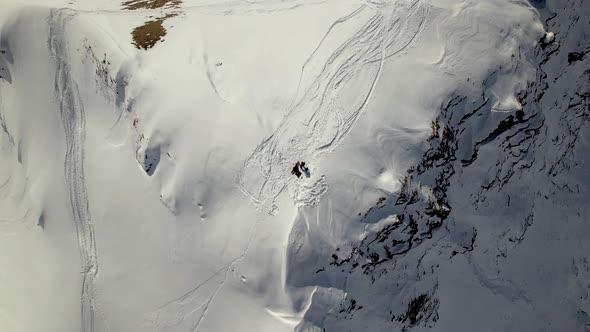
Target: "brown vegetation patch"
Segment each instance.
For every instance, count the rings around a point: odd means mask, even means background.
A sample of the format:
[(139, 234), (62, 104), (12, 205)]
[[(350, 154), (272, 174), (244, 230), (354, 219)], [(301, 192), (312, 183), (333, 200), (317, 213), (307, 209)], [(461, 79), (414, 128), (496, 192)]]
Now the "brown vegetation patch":
[[(164, 20), (177, 15), (177, 13), (170, 13), (146, 22), (132, 31), (133, 45), (140, 49), (146, 50), (151, 48), (160, 41), (162, 41), (167, 32), (163, 25)], [(177, 9), (182, 2), (182, 0), (126, 0), (122, 4), (126, 10), (151, 9)]]
[(183, 0), (131, 0), (123, 2), (123, 6), (128, 10), (147, 9), (156, 9), (165, 7), (170, 8), (178, 8), (182, 1)]
[(141, 26), (137, 27), (132, 31), (133, 43), (138, 49), (142, 49), (146, 50), (153, 47), (157, 42), (161, 41), (167, 32), (163, 26), (163, 22), (168, 18), (176, 15), (173, 14), (169, 14), (165, 16), (154, 20), (149, 21), (145, 23)]

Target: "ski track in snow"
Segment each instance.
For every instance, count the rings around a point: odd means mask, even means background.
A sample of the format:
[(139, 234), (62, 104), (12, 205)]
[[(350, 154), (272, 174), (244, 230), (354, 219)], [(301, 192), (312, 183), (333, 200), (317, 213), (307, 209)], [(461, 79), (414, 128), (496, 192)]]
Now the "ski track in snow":
[[(425, 24), (429, 5), (426, 0), (400, 1), (393, 5), (379, 4), (372, 2), (362, 6), (332, 24), (321, 41), (303, 65), (300, 80), (300, 86), (309, 66), (316, 58), (318, 51), (331, 36), (336, 26), (344, 24), (357, 17), (361, 13), (372, 9), (376, 11), (354, 34), (333, 51), (322, 66), (320, 72), (290, 109), (276, 131), (261, 143), (245, 161), (236, 178), (237, 185), (242, 192), (253, 201), (260, 210), (273, 212), (276, 208), (275, 203), (277, 198), (295, 179), (290, 174), (291, 167), (297, 160), (304, 160), (310, 164), (322, 153), (333, 151), (358, 120), (370, 100), (381, 74), (385, 60), (390, 58), (403, 51), (417, 39)], [(357, 74), (365, 74), (370, 71), (369, 77), (359, 77), (364, 80), (361, 87), (368, 87), (368, 91), (360, 91), (356, 100), (340, 102), (340, 90)], [(295, 190), (297, 204), (315, 204), (320, 195), (326, 191), (327, 187), (311, 189), (303, 185)], [(315, 183), (324, 186), (326, 181), (322, 180)], [(378, 68), (365, 68), (372, 64), (376, 64)]]
[(95, 331), (95, 318), (97, 310), (95, 280), (98, 270), (98, 264), (94, 229), (91, 219), (84, 170), (85, 148), (86, 124), (84, 108), (79, 95), (78, 86), (71, 76), (71, 71), (68, 61), (68, 47), (65, 36), (65, 25), (75, 16), (71, 11), (63, 10), (52, 10), (48, 20), (49, 26), (49, 35), (48, 44), (51, 55), (56, 63), (56, 74), (54, 84), (55, 93), (65, 133), (66, 149), (64, 164), (64, 172), (80, 253), (82, 279), (81, 298), (81, 315), (82, 331)]
[[(215, 300), (217, 296), (232, 274), (229, 272), (234, 272), (235, 265), (241, 261), (246, 255), (250, 248), (255, 237), (257, 223), (251, 227), (249, 241), (241, 254), (231, 261), (214, 272), (206, 279), (180, 296), (172, 299), (146, 315), (145, 319), (151, 327), (161, 328), (177, 326), (187, 321), (191, 332), (197, 332), (208, 312), (210, 306)], [(216, 280), (218, 276), (223, 276), (221, 282), (215, 286), (212, 292), (202, 291), (211, 281)], [(203, 310), (200, 315), (196, 315), (202, 308)]]

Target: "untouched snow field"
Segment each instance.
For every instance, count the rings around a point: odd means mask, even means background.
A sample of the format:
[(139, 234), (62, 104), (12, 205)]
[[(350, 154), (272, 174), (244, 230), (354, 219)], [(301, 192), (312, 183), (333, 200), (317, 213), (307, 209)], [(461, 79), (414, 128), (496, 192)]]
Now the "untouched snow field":
[[(588, 146), (590, 141), (590, 3), (585, 0), (392, 0), (388, 1), (330, 0), (227, 0), (135, 1), (53, 0), (0, 0), (0, 331), (273, 331), (590, 331), (590, 195)], [(298, 179), (290, 173), (296, 161), (305, 161), (311, 170)], [(138, 46), (138, 34), (147, 39), (146, 50)]]

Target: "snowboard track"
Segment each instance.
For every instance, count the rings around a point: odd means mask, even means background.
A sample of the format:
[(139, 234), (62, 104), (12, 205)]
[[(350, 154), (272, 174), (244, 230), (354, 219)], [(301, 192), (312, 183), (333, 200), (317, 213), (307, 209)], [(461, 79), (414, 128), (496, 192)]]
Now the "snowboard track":
[[(304, 160), (311, 163), (321, 154), (333, 151), (353, 127), (367, 106), (373, 94), (386, 61), (403, 52), (415, 42), (426, 24), (429, 8), (428, 0), (405, 0), (392, 5), (370, 3), (362, 5), (350, 13), (336, 20), (329, 28), (320, 42), (302, 66), (296, 100), (290, 108), (276, 131), (262, 142), (244, 162), (236, 177), (236, 185), (262, 211), (272, 211), (276, 208), (275, 201), (279, 195), (294, 183), (295, 179), (289, 175), (292, 165), (298, 160)], [(352, 35), (333, 50), (325, 60), (321, 59), (319, 54), (324, 45), (341, 25), (360, 20), (365, 13), (370, 15)], [(341, 91), (353, 80), (361, 80), (361, 88), (356, 99), (352, 101), (342, 101)], [(301, 189), (297, 185), (292, 196), (299, 197), (299, 202), (316, 202), (314, 197), (301, 197)], [(312, 75), (313, 79), (308, 86), (303, 87), (304, 77)], [(324, 190), (306, 190), (310, 194), (324, 192)], [(312, 74), (313, 68), (321, 68), (317, 74)], [(323, 61), (321, 65), (312, 66), (317, 61)]]
[(81, 316), (82, 332), (95, 331), (95, 320), (98, 308), (96, 297), (95, 281), (98, 271), (98, 263), (94, 228), (91, 218), (84, 170), (85, 154), (84, 148), (86, 133), (86, 123), (84, 107), (79, 95), (78, 85), (71, 75), (71, 69), (69, 64), (68, 47), (65, 36), (65, 25), (75, 17), (74, 12), (64, 9), (52, 10), (48, 18), (49, 30), (48, 47), (56, 65), (56, 71), (54, 83), (55, 97), (60, 110), (60, 116), (64, 127), (65, 139), (64, 176), (68, 193), (68, 198), (76, 231), (80, 258), (82, 280), (80, 300), (81, 306)]

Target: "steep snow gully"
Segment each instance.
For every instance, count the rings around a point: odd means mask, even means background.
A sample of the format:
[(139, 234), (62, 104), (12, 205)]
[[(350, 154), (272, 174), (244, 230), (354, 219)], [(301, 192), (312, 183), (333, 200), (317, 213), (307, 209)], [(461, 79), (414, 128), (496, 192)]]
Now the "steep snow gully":
[[(48, 331), (72, 332), (135, 331), (328, 331), (590, 331), (590, 156), (590, 2), (586, 0), (447, 0), (335, 1), (277, 0), (233, 1), (184, 0), (164, 9), (121, 10), (122, 1), (25, 1), (21, 4), (0, 3), (0, 153), (0, 207), (11, 207), (0, 219), (0, 250), (4, 239), (28, 239), (0, 256), (0, 330), (30, 332), (45, 326)], [(43, 282), (66, 299), (55, 305), (39, 293), (12, 300), (6, 288), (22, 290), (36, 282), (6, 277), (24, 265), (40, 266)], [(130, 40), (135, 27), (166, 13), (166, 36), (147, 51), (136, 49)], [(27, 307), (21, 314), (10, 307), (12, 303), (43, 303), (47, 308), (34, 325)], [(46, 149), (39, 137), (47, 137), (47, 167), (38, 166), (30, 155)], [(299, 179), (289, 174), (295, 161), (305, 161), (311, 170)], [(44, 257), (65, 257), (76, 248), (80, 256), (52, 261), (50, 270), (35, 253), (51, 253)], [(42, 59), (33, 54), (40, 46), (22, 37), (33, 31), (43, 36)], [(60, 294), (76, 279), (81, 287), (75, 296)], [(46, 64), (36, 74), (26, 69), (35, 62)], [(35, 81), (28, 104), (22, 90)], [(22, 255), (22, 263), (4, 255)], [(68, 276), (79, 265), (79, 276)]]

